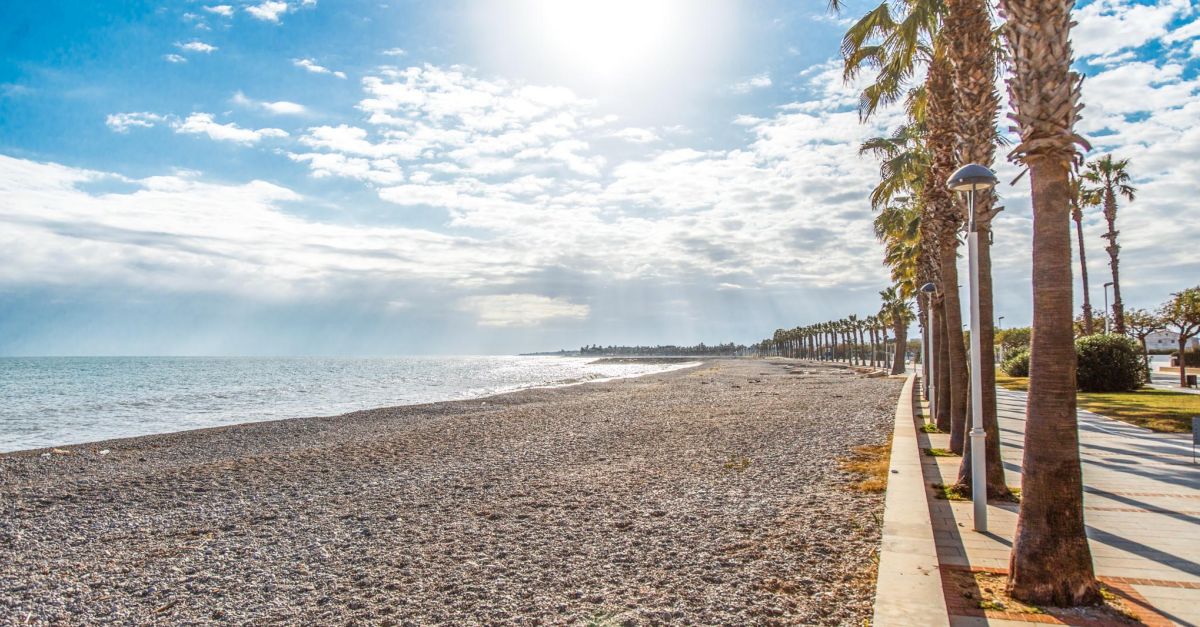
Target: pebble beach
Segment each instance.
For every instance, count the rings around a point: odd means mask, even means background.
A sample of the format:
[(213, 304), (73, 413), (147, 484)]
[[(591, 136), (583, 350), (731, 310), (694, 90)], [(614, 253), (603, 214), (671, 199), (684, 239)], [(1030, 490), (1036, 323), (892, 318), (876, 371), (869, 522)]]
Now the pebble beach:
[(847, 369), (775, 360), (724, 359), (673, 372), (569, 387), (534, 389), (476, 400), (378, 409), (336, 416), (264, 422), (0, 455), (0, 624), (507, 624), (862, 624), (870, 615), (883, 505), (883, 495), (854, 491), (838, 462), (854, 446), (887, 442), (902, 381), (863, 377)]

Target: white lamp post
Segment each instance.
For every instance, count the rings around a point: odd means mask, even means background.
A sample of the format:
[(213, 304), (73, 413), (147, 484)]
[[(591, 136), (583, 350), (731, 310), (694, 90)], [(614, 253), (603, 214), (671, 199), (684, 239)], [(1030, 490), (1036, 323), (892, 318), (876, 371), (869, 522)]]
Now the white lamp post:
[(974, 529), (979, 532), (987, 532), (987, 497), (985, 432), (983, 424), (983, 409), (981, 359), (978, 239), (975, 215), (975, 191), (990, 189), (996, 185), (997, 179), (991, 170), (979, 164), (967, 164), (956, 171), (947, 181), (949, 190), (967, 193), (968, 205), (967, 241), (968, 245), (970, 291), (971, 391), (972, 428), (970, 434), (972, 485), (972, 497), (974, 512)]
[(1109, 309), (1109, 303), (1108, 299), (1109, 287), (1113, 286), (1114, 283), (1110, 281), (1103, 284), (1104, 289), (1105, 307), (1104, 321), (1105, 331), (1106, 336), (1110, 332), (1109, 327), (1109, 319), (1111, 316)]

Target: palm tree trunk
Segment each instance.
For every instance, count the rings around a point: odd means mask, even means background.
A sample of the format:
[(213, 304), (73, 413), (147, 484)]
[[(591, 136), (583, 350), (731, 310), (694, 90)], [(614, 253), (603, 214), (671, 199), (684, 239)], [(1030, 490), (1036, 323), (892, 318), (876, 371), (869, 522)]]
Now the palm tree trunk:
[(1120, 247), (1117, 243), (1117, 232), (1115, 228), (1115, 200), (1110, 192), (1105, 199), (1106, 207), (1105, 212), (1108, 225), (1108, 232), (1105, 236), (1109, 243), (1106, 249), (1110, 257), (1110, 264), (1113, 280), (1113, 301), (1111, 313), (1113, 329), (1116, 334), (1125, 334), (1125, 329), (1122, 298), (1120, 294), (1119, 273), (1119, 261), (1118, 256)]
[(1061, 606), (1094, 603), (1100, 600), (1084, 523), (1076, 405), (1076, 361), (1073, 338), (1073, 303), (1070, 275), (1070, 235), (1065, 212), (1069, 206), (1068, 173), (1065, 162), (1045, 157), (1029, 160), (1033, 199), (1033, 326), (1023, 468), (1023, 490), (1010, 565), (1009, 591), (1016, 597), (1027, 602)]
[(905, 372), (905, 353), (907, 341), (907, 326), (898, 320), (893, 323), (893, 333), (895, 337), (895, 353), (892, 361), (892, 365), (890, 374), (894, 375), (898, 375)]
[(1088, 273), (1087, 269), (1084, 239), (1084, 235), (1082, 227), (1082, 213), (1075, 208), (1073, 217), (1076, 227), (1079, 252), (1079, 257), (1081, 272), (1084, 330), (1085, 335), (1094, 335), (1094, 324), (1089, 292)]
[(947, 237), (942, 240), (950, 240), (943, 248), (940, 255), (943, 298), (947, 347), (951, 423), (949, 448), (953, 453), (963, 454), (969, 393), (968, 373), (966, 366), (966, 353), (963, 336), (961, 306), (958, 287), (957, 262), (957, 238)]
[(936, 389), (936, 411), (935, 422), (938, 429), (948, 433), (951, 429), (951, 401), (949, 358), (949, 344), (947, 337), (943, 302), (939, 299), (935, 305), (935, 320), (936, 330), (934, 334), (937, 352), (935, 365)]
[(1021, 463), (1021, 501), (1008, 567), (1008, 592), (1015, 598), (1030, 604), (1075, 605), (1099, 603), (1100, 595), (1084, 524), (1084, 490), (1079, 458), (1079, 427), (1075, 412), (1075, 353), (1072, 287), (1070, 276), (1070, 229), (1066, 212), (1070, 206), (1069, 168), (1080, 159), (1075, 144), (1087, 145), (1074, 131), (1079, 105), (1081, 77), (1071, 70), (1070, 29), (1073, 0), (999, 0), (1011, 67), (1007, 94), (1014, 110), (1010, 115), (1022, 140), (1008, 156), (1029, 169), (1033, 203), (1033, 332), (1030, 356), (1030, 389), (1025, 420), (1025, 448)]
[[(994, 313), (990, 253), (990, 228), (979, 227), (978, 256), (980, 308), (980, 369), (982, 380), (983, 425), (986, 433), (985, 445), (986, 455), (987, 492), (990, 499), (1009, 495), (1001, 457), (1000, 438), (997, 417), (997, 404), (995, 382), (995, 355), (993, 319)], [(972, 480), (970, 442), (968, 437), (964, 444), (964, 452), (957, 479), (957, 487), (969, 494)]]

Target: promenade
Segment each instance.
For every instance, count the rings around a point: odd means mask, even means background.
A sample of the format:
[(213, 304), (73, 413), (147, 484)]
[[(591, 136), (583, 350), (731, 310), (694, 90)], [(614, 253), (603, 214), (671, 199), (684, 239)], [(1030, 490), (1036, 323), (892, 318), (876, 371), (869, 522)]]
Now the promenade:
[[(1142, 623), (1149, 625), (1200, 625), (1200, 465), (1193, 465), (1190, 434), (1165, 434), (1153, 432), (1081, 410), (1079, 416), (1085, 516), (1097, 576), (1111, 592), (1124, 599)], [(971, 503), (938, 499), (932, 484), (954, 482), (961, 458), (928, 456), (920, 454), (928, 511), (944, 603), (932, 603), (911, 613), (875, 624), (928, 624), (929, 617), (947, 611), (949, 625), (1100, 624), (1048, 614), (1017, 613), (1009, 608), (984, 608), (963, 589), (964, 573), (981, 571), (1006, 574), (1019, 505), (1012, 503), (991, 502), (988, 508), (989, 528), (987, 534), (975, 532)], [(1026, 394), (1000, 389), (998, 399), (1002, 454), (1009, 486), (1020, 487), (1024, 435)], [(948, 448), (948, 435), (915, 433), (920, 448)], [(888, 511), (885, 518), (884, 547), (888, 546), (887, 522), (904, 513)], [(881, 571), (880, 586), (893, 585), (887, 579), (902, 579)]]

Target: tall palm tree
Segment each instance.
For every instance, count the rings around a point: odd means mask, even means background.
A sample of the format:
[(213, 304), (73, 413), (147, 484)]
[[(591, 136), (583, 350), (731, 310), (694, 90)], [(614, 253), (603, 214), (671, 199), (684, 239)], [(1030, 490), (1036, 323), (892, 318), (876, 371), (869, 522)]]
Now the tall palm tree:
[(1118, 232), (1115, 228), (1117, 209), (1117, 197), (1121, 196), (1132, 202), (1135, 198), (1136, 188), (1130, 184), (1131, 178), (1128, 172), (1129, 159), (1114, 160), (1111, 154), (1106, 154), (1098, 160), (1089, 162), (1083, 177), (1092, 186), (1085, 191), (1089, 196), (1096, 197), (1102, 202), (1104, 215), (1108, 229), (1103, 237), (1109, 241), (1106, 250), (1110, 258), (1114, 298), (1110, 314), (1114, 325), (1114, 333), (1125, 334), (1123, 301), (1121, 297), (1118, 264), (1118, 254), (1120, 247), (1117, 242)]
[[(961, 38), (970, 33), (969, 25), (947, 31), (941, 26), (946, 7), (938, 0), (907, 0), (894, 7), (904, 11), (895, 15), (892, 6), (885, 2), (851, 26), (842, 42), (846, 79), (852, 79), (865, 67), (876, 69), (875, 81), (865, 89), (860, 99), (860, 116), (867, 118), (880, 106), (898, 101), (907, 95), (910, 115), (919, 112), (925, 124), (925, 142), (930, 161), (925, 179), (932, 184), (922, 185), (920, 192), (924, 229), (935, 232), (940, 246), (930, 246), (932, 238), (923, 232), (924, 251), (937, 264), (943, 285), (937, 304), (947, 325), (944, 334), (947, 362), (934, 369), (949, 376), (939, 389), (948, 398), (938, 406), (950, 412), (951, 450), (963, 451), (968, 396), (965, 346), (961, 331), (961, 308), (957, 287), (957, 232), (963, 221), (962, 212), (943, 183), (956, 168), (957, 122), (955, 113), (958, 108), (950, 35)], [(922, 63), (928, 66), (924, 87), (917, 98), (908, 84), (917, 65)], [(991, 142), (996, 136), (994, 128), (990, 128), (980, 141)], [(969, 22), (965, 10), (959, 9), (960, 22)], [(995, 117), (995, 109), (985, 118), (991, 127)], [(974, 103), (972, 111), (977, 111), (981, 105)]]
[(1070, 38), (1072, 0), (998, 0), (1005, 22), (1003, 28), (1012, 68), (1007, 86), (1019, 143), (1008, 157), (1028, 168), (1032, 190), (1033, 222), (1033, 328), (1023, 464), (1023, 493), (1010, 560), (1008, 590), (1015, 598), (1036, 605), (1094, 604), (1101, 599), (1085, 531), (1076, 408), (1075, 354), (1072, 327), (1071, 240), (1067, 215), (1070, 205), (1070, 171), (1080, 160), (1079, 145), (1088, 145), (1074, 130), (1079, 111), (1081, 76), (1071, 70), (1072, 58)]
[(1081, 178), (1072, 173), (1070, 181), (1071, 217), (1075, 223), (1079, 252), (1079, 260), (1081, 273), (1082, 293), (1083, 329), (1085, 335), (1093, 335), (1095, 328), (1093, 314), (1090, 299), (1088, 275), (1082, 222), (1083, 218), (1083, 207), (1093, 205), (1092, 198), (1084, 189)]
[(928, 221), (934, 229), (938, 247), (937, 254), (944, 322), (944, 335), (947, 346), (947, 364), (950, 422), (950, 450), (960, 454), (964, 452), (966, 419), (969, 392), (957, 267), (958, 232), (963, 225), (964, 217), (960, 207), (944, 183), (957, 167), (955, 152), (957, 139), (954, 132), (956, 102), (952, 80), (952, 67), (943, 38), (935, 42), (933, 59), (929, 66), (926, 87), (929, 101), (926, 106), (927, 144), (930, 155), (930, 164), (927, 179), (930, 183), (922, 188), (922, 200), (928, 211), (922, 222)]
[[(957, 100), (954, 126), (957, 131), (957, 164), (977, 163), (991, 168), (999, 138), (996, 124), (1001, 100), (995, 88), (1000, 52), (996, 45), (988, 3), (982, 0), (945, 0), (946, 11), (942, 26), (949, 57), (953, 64), (954, 92)], [(995, 361), (994, 314), (990, 248), (991, 222), (997, 211), (992, 190), (977, 193), (975, 205), (975, 225), (979, 234), (977, 250), (980, 352), (982, 422), (987, 435), (985, 442), (988, 493), (993, 496), (1008, 495), (1000, 453), (995, 380)], [(962, 459), (957, 482), (959, 488), (971, 486), (971, 444), (964, 438)]]
[(908, 327), (912, 320), (912, 312), (908, 297), (904, 296), (896, 286), (892, 286), (880, 292), (880, 296), (883, 302), (883, 308), (880, 313), (892, 327), (895, 338), (895, 351), (892, 362), (890, 373), (894, 375), (903, 373), (905, 369), (905, 355)]

